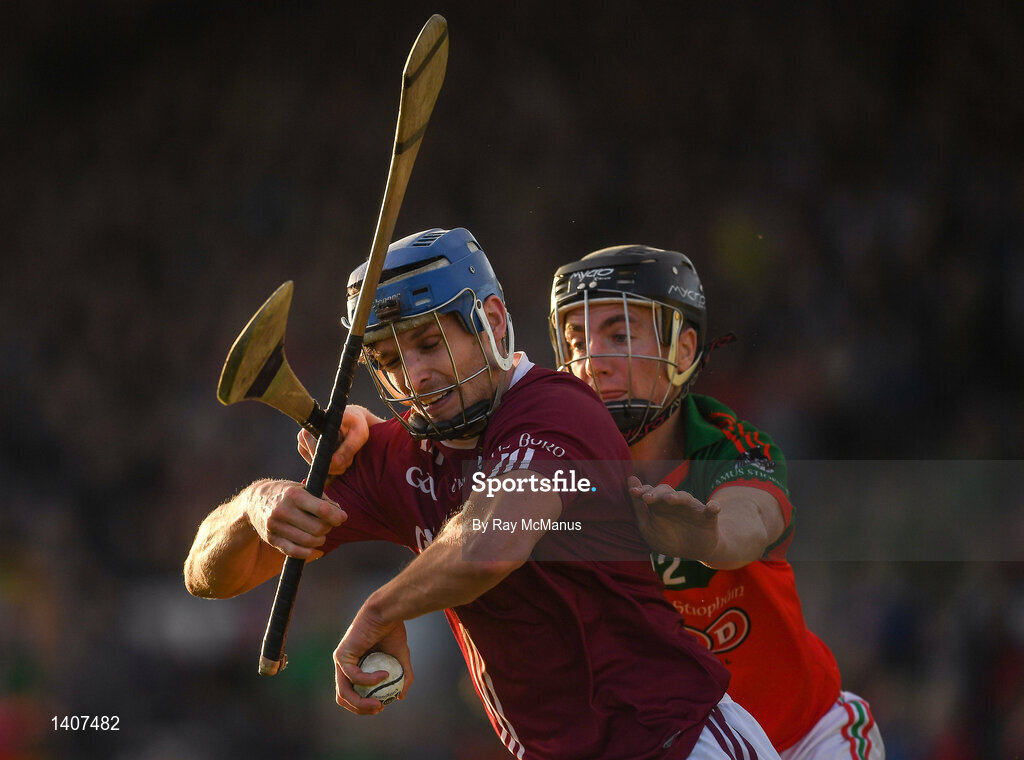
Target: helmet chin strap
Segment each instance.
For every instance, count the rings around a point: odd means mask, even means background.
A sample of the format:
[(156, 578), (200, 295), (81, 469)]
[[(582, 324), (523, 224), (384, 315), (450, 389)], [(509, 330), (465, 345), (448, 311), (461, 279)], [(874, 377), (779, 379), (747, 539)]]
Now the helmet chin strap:
[(491, 401), (484, 399), (465, 410), (464, 414), (460, 414), (449, 420), (438, 422), (430, 421), (418, 412), (414, 412), (409, 416), (407, 423), (416, 438), (428, 438), (439, 441), (471, 438), (480, 434), (489, 422)]
[[(628, 445), (632, 445), (663, 424), (678, 410), (687, 394), (685, 391), (681, 391), (653, 417), (644, 421), (645, 414), (629, 408), (632, 402), (615, 402), (606, 405)], [(636, 417), (641, 418), (638, 424)]]
[(688, 384), (705, 365), (713, 351), (736, 340), (735, 333), (729, 332), (705, 345), (687, 370), (678, 373), (671, 365), (668, 369), (672, 386), (682, 388), (676, 395), (658, 414), (635, 428), (630, 425), (630, 416), (628, 408), (624, 409), (621, 401), (607, 405), (628, 444), (632, 445), (661, 425), (678, 410), (688, 393)]

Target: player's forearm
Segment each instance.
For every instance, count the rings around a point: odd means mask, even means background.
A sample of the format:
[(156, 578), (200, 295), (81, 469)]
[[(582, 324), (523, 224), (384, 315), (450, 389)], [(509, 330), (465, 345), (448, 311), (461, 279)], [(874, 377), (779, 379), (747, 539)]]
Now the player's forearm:
[(247, 511), (248, 499), (255, 498), (254, 491), (261, 485), (257, 482), (245, 489), (232, 499), (211, 512), (200, 526), (185, 563), (184, 574), (186, 588), (193, 595), (206, 598), (226, 598), (240, 594), (265, 581), (274, 572), (272, 564), (279, 568), (282, 561), (279, 554), (263, 543), (250, 523)]
[[(434, 611), (467, 604), (492, 588), (527, 561), (544, 532), (527, 526), (559, 518), (562, 506), (560, 496), (552, 493), (531, 493), (526, 487), (500, 491), (491, 497), (476, 495), (444, 527), (429, 547), (425, 550), (395, 578), (372, 595), (367, 602), (372, 613), (385, 623), (407, 620)], [(501, 479), (528, 481), (537, 474), (526, 470), (505, 474)]]
[(705, 564), (716, 569), (728, 570), (740, 567), (760, 559), (770, 544), (777, 539), (784, 527), (780, 508), (774, 497), (759, 489), (744, 487), (730, 487), (722, 489), (711, 497), (721, 506), (718, 522), (718, 543), (706, 556), (699, 559)]
[[(385, 623), (408, 620), (435, 611), (459, 606), (471, 602), (495, 586), (522, 565), (526, 558), (469, 559), (470, 556), (486, 556), (489, 552), (478, 547), (468, 546), (462, 528), (462, 514), (452, 519), (428, 548), (424, 551), (398, 575), (371, 595), (365, 605), (375, 617)], [(494, 556), (508, 556), (497, 549)]]
[(746, 526), (742, 529), (732, 530), (727, 528), (720, 531), (718, 543), (708, 555), (700, 560), (706, 565), (715, 569), (724, 570), (736, 569), (759, 559), (763, 554), (766, 543), (764, 533), (758, 531), (756, 525)]

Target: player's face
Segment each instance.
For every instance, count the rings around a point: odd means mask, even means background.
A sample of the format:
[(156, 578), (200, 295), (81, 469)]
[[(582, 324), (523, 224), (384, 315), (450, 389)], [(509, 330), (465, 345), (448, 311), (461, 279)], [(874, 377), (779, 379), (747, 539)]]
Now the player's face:
[[(446, 421), (461, 415), (464, 409), (493, 396), (492, 380), (486, 371), (487, 359), (477, 338), (466, 331), (459, 320), (452, 314), (444, 314), (419, 326), (399, 333), (397, 342), (393, 337), (383, 339), (368, 347), (368, 352), (378, 365), (378, 378), (397, 397), (418, 397), (420, 410), (435, 421)], [(414, 405), (412, 401), (405, 401), (406, 406)]]
[[(670, 388), (666, 348), (658, 338), (653, 311), (650, 307), (631, 303), (624, 309), (622, 302), (591, 303), (586, 311), (581, 306), (566, 312), (563, 324), (563, 336), (570, 370), (597, 391), (605, 402), (646, 399), (659, 403), (669, 394)], [(694, 359), (695, 332), (691, 329), (683, 331), (677, 363), (685, 369)]]

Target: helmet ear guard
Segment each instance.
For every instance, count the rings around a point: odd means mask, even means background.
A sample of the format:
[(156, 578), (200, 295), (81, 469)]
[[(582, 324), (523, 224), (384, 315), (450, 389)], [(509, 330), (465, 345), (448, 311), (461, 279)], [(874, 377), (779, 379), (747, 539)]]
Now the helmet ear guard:
[(671, 384), (676, 387), (681, 387), (689, 384), (696, 380), (696, 376), (702, 364), (703, 351), (700, 351), (686, 370), (680, 371), (675, 371), (670, 377)]
[(493, 356), (500, 369), (507, 371), (513, 366), (514, 331), (511, 318), (506, 308), (505, 314), (506, 328), (506, 335), (504, 339), (507, 349), (505, 356), (501, 356), (482, 301), (477, 298), (474, 305), (474, 312), (480, 323), (484, 326), (482, 330), (486, 335)]
[(672, 310), (672, 327), (668, 340), (668, 355), (667, 360), (669, 365), (666, 369), (669, 380), (674, 387), (681, 387), (695, 380), (701, 364), (701, 358), (703, 354), (703, 348), (698, 344), (696, 354), (688, 368), (680, 371), (677, 362), (679, 339), (688, 325), (678, 310)]
[(655, 302), (653, 306), (654, 315), (653, 322), (657, 340), (667, 347), (667, 351), (665, 371), (668, 379), (673, 386), (681, 384), (680, 376), (689, 370), (680, 370), (677, 362), (679, 338), (682, 334), (685, 323), (679, 311), (673, 308), (667, 308), (662, 304)]

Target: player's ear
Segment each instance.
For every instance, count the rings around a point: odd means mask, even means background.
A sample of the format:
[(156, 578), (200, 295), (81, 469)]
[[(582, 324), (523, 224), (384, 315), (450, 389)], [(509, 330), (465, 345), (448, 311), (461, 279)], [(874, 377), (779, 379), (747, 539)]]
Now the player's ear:
[(507, 328), (507, 311), (505, 305), (501, 299), (495, 295), (490, 295), (484, 302), (484, 311), (487, 317), (496, 342), (500, 342), (505, 336)]
[(680, 332), (677, 345), (676, 364), (678, 371), (683, 372), (689, 368), (697, 358), (698, 347), (696, 330), (693, 327), (687, 326)]

